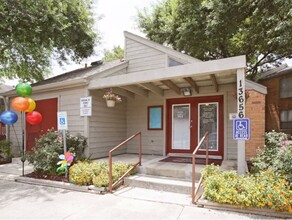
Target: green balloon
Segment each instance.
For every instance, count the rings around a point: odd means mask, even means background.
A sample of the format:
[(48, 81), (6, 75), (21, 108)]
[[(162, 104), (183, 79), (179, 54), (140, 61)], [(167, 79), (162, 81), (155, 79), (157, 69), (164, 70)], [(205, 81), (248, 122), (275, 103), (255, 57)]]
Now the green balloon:
[(30, 96), (32, 92), (32, 88), (29, 84), (23, 83), (19, 83), (18, 85), (17, 83), (16, 90), (16, 91), (19, 96), (23, 96), (25, 97)]

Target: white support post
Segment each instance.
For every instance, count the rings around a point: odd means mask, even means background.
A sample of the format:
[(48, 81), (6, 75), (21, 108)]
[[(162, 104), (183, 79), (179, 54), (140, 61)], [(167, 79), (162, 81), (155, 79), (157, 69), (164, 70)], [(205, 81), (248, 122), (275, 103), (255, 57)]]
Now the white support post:
[[(245, 73), (244, 69), (238, 69), (237, 72), (237, 109), (238, 117), (241, 118), (245, 118)], [(238, 174), (245, 174), (246, 170), (245, 148), (245, 140), (238, 140), (237, 149), (237, 170)]]

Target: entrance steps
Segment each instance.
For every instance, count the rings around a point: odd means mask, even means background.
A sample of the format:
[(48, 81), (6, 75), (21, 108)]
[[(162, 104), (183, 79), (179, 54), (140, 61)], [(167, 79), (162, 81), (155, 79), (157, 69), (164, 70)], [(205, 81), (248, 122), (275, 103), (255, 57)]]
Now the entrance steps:
[(155, 190), (162, 191), (178, 193), (185, 194), (191, 194), (192, 184), (192, 182), (186, 180), (168, 177), (158, 176), (148, 175), (142, 174), (139, 174), (125, 178), (124, 183), (125, 186), (136, 187)]
[[(172, 163), (168, 162), (152, 161), (151, 163), (147, 163), (140, 167), (139, 168), (139, 173), (133, 176), (127, 177), (124, 181), (124, 185), (130, 187), (135, 187), (154, 190), (176, 193), (186, 194), (190, 195), (192, 186), (192, 165), (183, 163)], [(195, 180), (197, 183), (199, 180), (201, 175), (200, 174), (201, 170), (205, 167), (202, 165), (196, 165)]]

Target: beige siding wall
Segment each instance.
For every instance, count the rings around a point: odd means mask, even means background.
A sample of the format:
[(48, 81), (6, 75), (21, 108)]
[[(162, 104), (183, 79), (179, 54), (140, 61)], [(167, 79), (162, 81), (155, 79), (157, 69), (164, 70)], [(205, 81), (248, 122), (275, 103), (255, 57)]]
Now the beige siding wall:
[[(126, 110), (127, 102), (124, 97), (122, 103), (116, 104), (116, 106), (112, 108), (107, 107), (104, 99), (102, 99), (103, 92), (99, 91), (92, 91), (91, 93), (93, 106), (92, 107), (92, 115), (89, 119), (89, 153), (92, 159), (95, 158), (107, 157), (108, 153), (111, 149), (125, 140), (127, 136), (126, 131), (126, 125), (127, 127), (126, 118)], [(122, 153), (126, 151), (126, 146), (119, 151), (116, 153)]]
[[(130, 136), (140, 131), (142, 132), (142, 153), (147, 154), (160, 155), (164, 155), (165, 141), (165, 119), (164, 122), (163, 130), (147, 130), (147, 106), (164, 105), (165, 100), (162, 97), (152, 94), (147, 98), (137, 96), (133, 99), (128, 99), (127, 116), (127, 136)], [(138, 138), (136, 138), (128, 144), (127, 153), (138, 153)], [(165, 108), (164, 110), (164, 116), (165, 114)]]
[[(54, 98), (58, 98), (58, 111), (66, 111), (68, 119), (68, 129), (70, 130), (71, 134), (75, 135), (79, 133), (83, 135), (87, 135), (84, 132), (84, 117), (80, 117), (80, 98), (86, 96), (87, 89), (84, 87), (79, 87), (63, 90), (57, 90), (41, 93), (34, 92), (30, 97), (35, 100), (41, 100)], [(16, 135), (11, 125), (10, 128), (10, 138), (13, 143), (14, 149), (18, 150), (21, 148), (22, 144), (21, 124), (20, 115), (19, 120), (14, 126), (16, 133)], [(50, 108), (50, 106), (47, 107)], [(17, 155), (17, 150), (16, 152)]]
[(232, 94), (233, 90), (233, 86), (230, 91), (226, 93), (226, 106), (227, 106), (225, 119), (227, 130), (226, 132), (225, 130), (227, 144), (226, 142), (225, 147), (225, 159), (232, 160), (238, 159), (237, 158), (237, 141), (233, 140), (233, 120), (229, 120), (229, 114), (232, 113), (236, 113), (237, 111), (237, 107), (236, 100), (233, 96)]
[(166, 62), (167, 58), (166, 54), (140, 43), (130, 39), (126, 39), (126, 49), (125, 47), (126, 55), (126, 60), (129, 60), (128, 73), (146, 70), (164, 68), (166, 67)]

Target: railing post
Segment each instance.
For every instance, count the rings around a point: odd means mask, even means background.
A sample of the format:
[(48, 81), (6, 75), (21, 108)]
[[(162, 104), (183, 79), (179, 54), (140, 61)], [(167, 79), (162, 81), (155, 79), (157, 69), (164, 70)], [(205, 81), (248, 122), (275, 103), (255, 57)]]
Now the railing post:
[(209, 144), (209, 132), (206, 132), (206, 140), (205, 138), (206, 142), (206, 165), (208, 165), (208, 158)]
[(192, 203), (195, 204), (195, 154), (192, 154)]
[(112, 193), (112, 154), (113, 153), (109, 152), (109, 165), (108, 163), (109, 169), (109, 192)]
[(139, 140), (139, 166), (141, 166), (141, 162), (142, 152), (142, 139), (141, 135), (142, 137), (141, 132), (139, 132), (139, 137), (140, 135)]

